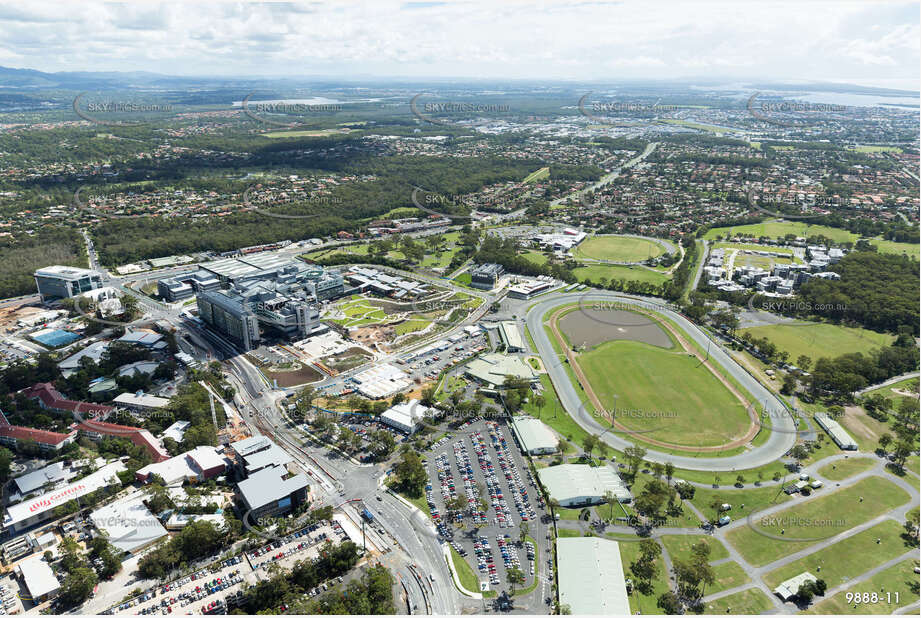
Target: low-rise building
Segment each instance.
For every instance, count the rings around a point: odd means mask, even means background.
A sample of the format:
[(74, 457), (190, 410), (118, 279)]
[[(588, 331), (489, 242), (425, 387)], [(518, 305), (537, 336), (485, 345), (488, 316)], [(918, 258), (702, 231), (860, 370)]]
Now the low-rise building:
[(543, 423), (539, 420), (528, 416), (520, 416), (514, 418), (511, 424), (512, 432), (523, 452), (532, 455), (540, 455), (554, 453), (558, 450), (559, 441), (555, 434)]
[(836, 444), (843, 450), (857, 450), (858, 446), (856, 442), (838, 422), (828, 415), (824, 413), (817, 413), (813, 416), (816, 421), (829, 435)]
[(485, 263), (477, 266), (471, 272), (471, 287), (479, 289), (490, 290), (494, 288), (505, 271), (504, 267), (499, 264), (491, 263)]
[(618, 501), (624, 503), (632, 501), (632, 496), (624, 483), (615, 470), (606, 466), (594, 467), (582, 464), (563, 464), (540, 469), (538, 475), (541, 483), (552, 498), (557, 500), (562, 507), (576, 507), (603, 503), (607, 493), (611, 492)]
[(107, 538), (111, 545), (121, 552), (136, 554), (165, 537), (168, 533), (157, 518), (150, 512), (141, 499), (136, 497), (117, 501), (94, 511), (90, 515), (90, 519), (93, 523)]
[(519, 352), (524, 350), (525, 346), (523, 338), (516, 322), (510, 321), (504, 321), (499, 323), (499, 332), (501, 340), (505, 344), (507, 352)]
[(797, 596), (800, 587), (807, 582), (816, 582), (817, 578), (809, 572), (804, 572), (783, 582), (774, 589), (774, 593), (778, 595), (785, 602)]
[(244, 515), (244, 522), (252, 524), (262, 517), (273, 517), (287, 513), (307, 501), (309, 488), (308, 477), (304, 474), (293, 475), (283, 466), (272, 466), (260, 470), (238, 483), (237, 490)]
[(482, 385), (496, 389), (503, 387), (507, 375), (532, 382), (537, 382), (539, 377), (532, 367), (518, 356), (495, 353), (480, 356), (467, 364), (465, 374)]
[(117, 396), (113, 401), (117, 406), (126, 409), (136, 412), (143, 416), (165, 409), (169, 404), (170, 400), (165, 398), (149, 395), (139, 391), (136, 393), (123, 393)]
[(428, 407), (424, 405), (418, 400), (408, 400), (390, 408), (380, 416), (380, 420), (386, 424), (404, 433), (412, 434), (421, 426), (425, 419), (433, 420), (437, 415), (439, 411), (437, 409)]
[(21, 580), (35, 605), (41, 604), (56, 595), (61, 585), (50, 566), (41, 555), (37, 555), (20, 562), (15, 568), (15, 573)]
[(568, 606), (571, 615), (627, 616), (631, 614), (622, 561), (618, 542), (595, 537), (575, 537), (571, 538), (558, 538), (556, 542), (557, 560), (559, 571), (559, 598), (561, 606)]

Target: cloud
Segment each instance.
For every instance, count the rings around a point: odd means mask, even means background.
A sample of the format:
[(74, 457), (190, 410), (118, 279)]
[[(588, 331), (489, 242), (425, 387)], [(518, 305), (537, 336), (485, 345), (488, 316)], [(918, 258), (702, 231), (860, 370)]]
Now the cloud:
[(723, 3), (707, 2), (669, 4), (667, 9), (636, 3), (600, 2), (499, 3), (483, 0), (460, 2), (401, 2), (394, 0), (353, 3), (228, 3), (162, 4), (60, 3), (53, 1), (0, 9), (0, 47), (4, 64), (48, 71), (142, 70), (179, 75), (316, 75), (427, 78), (562, 79), (580, 80), (659, 79), (690, 77), (814, 80), (836, 79), (918, 82), (920, 61), (917, 4), (828, 2)]

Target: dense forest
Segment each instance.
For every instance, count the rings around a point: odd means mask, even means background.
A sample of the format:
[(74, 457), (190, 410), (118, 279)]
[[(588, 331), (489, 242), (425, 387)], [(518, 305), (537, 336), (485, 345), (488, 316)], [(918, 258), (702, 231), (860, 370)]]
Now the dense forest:
[(904, 256), (877, 253), (872, 251), (854, 251), (829, 269), (842, 275), (838, 281), (813, 278), (802, 285), (799, 291), (799, 302), (789, 304), (802, 315), (818, 315), (823, 318), (848, 323), (855, 323), (873, 330), (897, 333), (902, 325), (909, 325), (917, 336), (919, 332), (919, 311), (918, 296), (919, 262)]
[(34, 293), (36, 289), (33, 273), (36, 269), (53, 264), (87, 267), (87, 261), (82, 239), (75, 229), (48, 227), (39, 228), (34, 235), (26, 236), (18, 240), (0, 243), (0, 263), (3, 267), (0, 271), (0, 299)]

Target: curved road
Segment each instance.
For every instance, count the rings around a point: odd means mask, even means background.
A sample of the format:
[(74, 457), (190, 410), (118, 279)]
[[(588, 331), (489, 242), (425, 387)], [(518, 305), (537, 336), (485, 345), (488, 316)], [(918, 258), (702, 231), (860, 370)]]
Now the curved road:
[[(686, 318), (670, 309), (661, 299), (630, 297), (613, 292), (593, 291), (579, 294), (565, 294), (548, 298), (532, 306), (526, 316), (527, 327), (557, 392), (563, 407), (578, 424), (591, 433), (601, 434), (604, 441), (612, 447), (621, 451), (635, 443), (610, 432), (585, 410), (577, 392), (549, 339), (543, 325), (545, 314), (561, 306), (577, 302), (616, 301), (620, 303), (640, 306), (647, 310), (653, 310), (675, 322), (691, 339), (704, 348), (709, 346), (711, 358), (722, 366), (751, 396), (767, 409), (780, 410), (786, 408), (780, 400), (743, 369), (715, 342)], [(678, 468), (706, 471), (730, 471), (757, 467), (779, 460), (796, 442), (796, 426), (791, 416), (784, 415), (773, 420), (774, 429), (765, 443), (746, 452), (734, 456), (711, 458), (673, 455), (647, 448), (646, 460), (661, 463), (671, 462)]]

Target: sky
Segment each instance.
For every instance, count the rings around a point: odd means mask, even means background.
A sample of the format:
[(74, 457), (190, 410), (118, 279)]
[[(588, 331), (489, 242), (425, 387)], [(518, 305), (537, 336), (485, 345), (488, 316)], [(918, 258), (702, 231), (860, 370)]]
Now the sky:
[(706, 78), (732, 80), (827, 81), (918, 90), (921, 85), (919, 3), (811, 1), (763, 2), (740, 0), (729, 2), (523, 2), (498, 0), (446, 2), (318, 2), (314, 3), (166, 2), (103, 3), (91, 1), (67, 2), (0, 3), (0, 66), (53, 71), (148, 71), (172, 75), (211, 76), (328, 76), (332, 78), (453, 78), (587, 80)]

